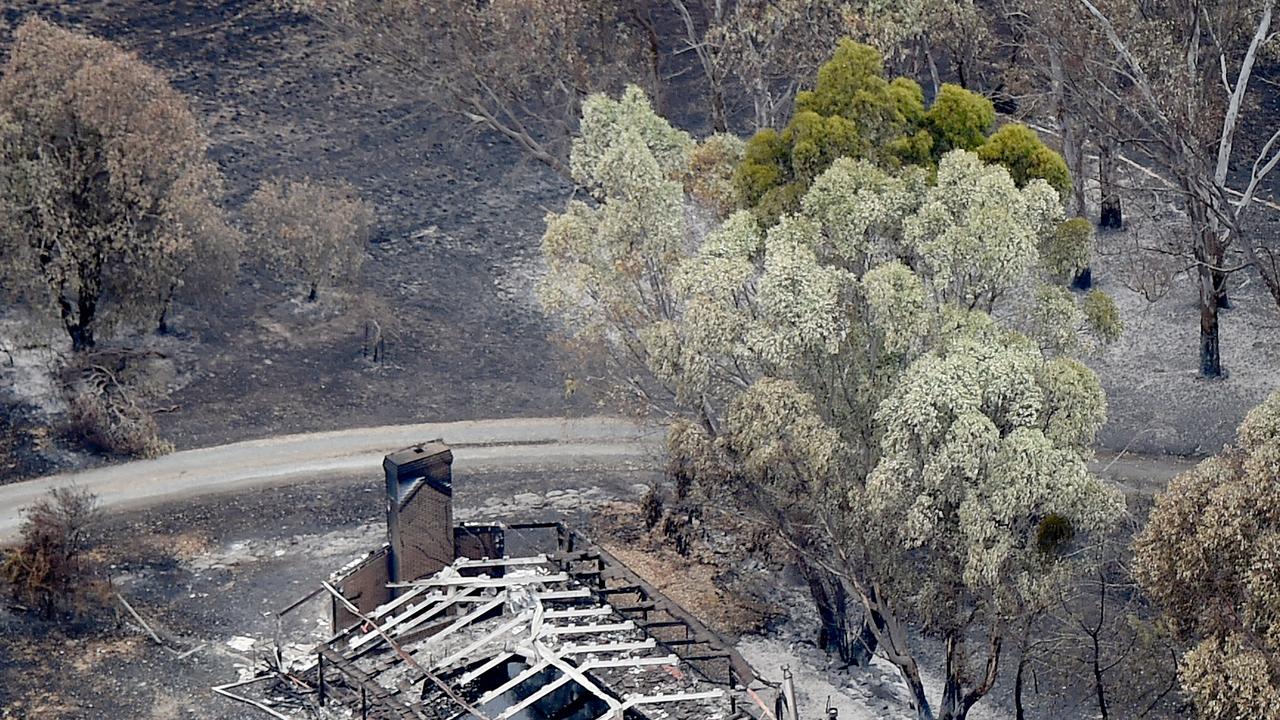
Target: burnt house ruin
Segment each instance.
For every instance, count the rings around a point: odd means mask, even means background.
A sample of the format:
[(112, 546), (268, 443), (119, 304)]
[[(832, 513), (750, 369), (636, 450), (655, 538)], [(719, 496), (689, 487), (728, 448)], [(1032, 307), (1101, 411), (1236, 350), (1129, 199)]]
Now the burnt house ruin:
[(397, 718), (427, 720), (597, 720), (773, 718), (777, 692), (763, 683), (730, 644), (582, 534), (560, 522), (453, 524), (451, 450), (436, 441), (396, 451), (385, 458), (387, 542), (336, 572), (309, 595), (276, 613), (277, 625), (319, 596), (327, 597), (331, 621), (327, 638), (290, 658), (278, 633), (271, 659), (251, 675), (213, 689), (218, 694), (250, 705), (268, 716), (289, 720), (308, 718)]

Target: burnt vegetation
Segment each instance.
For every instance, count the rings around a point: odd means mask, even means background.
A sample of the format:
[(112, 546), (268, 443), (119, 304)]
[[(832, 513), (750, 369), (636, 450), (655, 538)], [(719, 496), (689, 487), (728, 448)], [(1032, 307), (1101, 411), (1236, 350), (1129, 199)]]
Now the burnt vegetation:
[[(813, 608), (810, 640), (849, 667), (867, 668), (876, 652), (896, 668), (917, 718), (962, 720), (978, 702), (1006, 704), (1020, 720), (1071, 701), (1080, 713), (1108, 717), (1275, 718), (1280, 699), (1275, 480), (1280, 474), (1276, 338), (1280, 309), (1277, 92), (1280, 59), (1274, 1), (812, 0), (254, 0), (185, 28), (134, 27), (35, 3), (6, 36), (0, 78), (0, 371), (0, 482), (100, 459), (150, 458), (190, 445), (251, 435), (434, 417), (578, 412), (603, 405), (667, 423), (669, 470), (637, 507), (641, 525), (684, 557), (726, 536), (797, 578)], [(0, 567), (15, 606), (48, 617), (74, 616), (94, 600), (86, 552), (96, 512), (92, 495), (61, 489), (29, 508), (19, 542)], [(1205, 455), (1235, 437), (1235, 445), (1175, 481), (1153, 504), (1099, 481), (1090, 463), (1097, 445)], [(288, 73), (256, 54), (198, 66), (193, 48), (267, 38), (288, 50)], [(438, 387), (390, 408), (380, 400), (410, 385)], [(214, 87), (220, 64), (245, 88)], [(1136, 370), (1108, 364), (1119, 351), (1138, 358)], [(942, 691), (925, 688), (932, 662)]]
[(90, 546), (98, 517), (97, 498), (91, 493), (72, 487), (54, 489), (35, 504), (26, 509), (19, 544), (0, 556), (0, 576), (8, 586), (12, 601), (47, 618), (79, 615), (92, 610), (101, 597), (92, 569), (85, 555)]

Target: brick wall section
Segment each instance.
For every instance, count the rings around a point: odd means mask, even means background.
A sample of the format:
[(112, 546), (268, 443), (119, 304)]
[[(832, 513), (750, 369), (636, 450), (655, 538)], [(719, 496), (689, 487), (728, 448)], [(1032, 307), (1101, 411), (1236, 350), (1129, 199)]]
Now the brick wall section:
[[(457, 557), (477, 560), (485, 558), (496, 559), (505, 556), (504, 528), (500, 526), (465, 523), (454, 528), (455, 550)], [(505, 569), (501, 566), (484, 567), (480, 572), (495, 577), (502, 577)]]
[[(337, 579), (335, 587), (349, 601), (366, 615), (391, 599), (391, 591), (386, 586), (389, 579), (388, 549), (385, 545), (344, 577)], [(336, 633), (357, 622), (358, 618), (335, 598), (331, 598), (333, 632)]]

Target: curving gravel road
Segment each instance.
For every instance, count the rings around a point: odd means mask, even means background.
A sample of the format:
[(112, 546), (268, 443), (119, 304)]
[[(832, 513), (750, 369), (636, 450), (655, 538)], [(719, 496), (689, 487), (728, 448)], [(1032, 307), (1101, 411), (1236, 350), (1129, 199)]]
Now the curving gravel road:
[[(385, 426), (283, 436), (173, 453), (156, 459), (131, 462), (0, 486), (0, 546), (15, 540), (23, 509), (51, 488), (74, 485), (96, 493), (104, 510), (131, 509), (205, 495), (241, 492), (305, 480), (355, 478), (362, 483), (381, 474), (381, 461), (386, 452), (440, 437), (453, 447), (456, 469), (473, 471), (537, 467), (581, 468), (660, 458), (662, 429), (623, 418), (596, 416), (581, 418), (519, 418)], [(1102, 453), (1092, 469), (1130, 491), (1156, 492), (1173, 476), (1190, 467), (1194, 461), (1182, 457)]]
[(654, 458), (661, 449), (662, 429), (616, 417), (505, 419), (386, 426), (283, 436), (179, 452), (151, 460), (137, 461), (0, 486), (0, 545), (14, 541), (21, 523), (21, 510), (52, 488), (73, 485), (96, 493), (105, 510), (123, 510), (210, 494), (240, 492), (304, 480), (351, 477), (364, 482), (381, 474), (381, 461), (386, 452), (441, 437), (452, 446), (457, 470), (505, 469), (532, 466), (580, 467)]

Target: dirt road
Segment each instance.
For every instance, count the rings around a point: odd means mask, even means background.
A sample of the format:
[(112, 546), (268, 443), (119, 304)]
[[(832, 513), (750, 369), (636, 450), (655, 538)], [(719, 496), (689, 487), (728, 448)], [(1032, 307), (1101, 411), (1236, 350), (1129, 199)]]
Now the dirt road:
[(97, 494), (105, 510), (130, 509), (204, 495), (238, 492), (301, 481), (343, 476), (367, 479), (381, 475), (381, 459), (389, 451), (434, 438), (444, 438), (454, 449), (456, 469), (473, 470), (528, 467), (602, 465), (657, 458), (662, 431), (619, 418), (589, 417), (576, 419), (552, 418), (489, 420), (388, 426), (283, 436), (179, 452), (152, 460), (138, 461), (0, 486), (0, 545), (14, 540), (21, 520), (21, 510), (50, 489), (73, 484)]
[[(175, 453), (153, 460), (138, 461), (0, 486), (0, 545), (14, 540), (21, 521), (21, 510), (50, 489), (73, 484), (97, 494), (105, 510), (132, 509), (206, 495), (241, 492), (307, 480), (343, 477), (378, 477), (382, 457), (389, 451), (434, 438), (444, 438), (455, 450), (455, 467), (462, 470), (505, 469), (535, 466), (569, 468), (659, 459), (662, 429), (619, 418), (597, 416), (573, 419), (561, 418), (504, 419), (387, 426), (282, 436)], [(1172, 477), (1194, 463), (1187, 458), (1130, 454), (1102, 454), (1093, 465), (1095, 471), (1128, 488), (1148, 492), (1158, 490)]]

